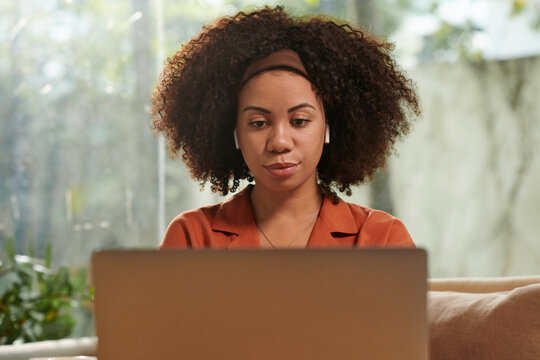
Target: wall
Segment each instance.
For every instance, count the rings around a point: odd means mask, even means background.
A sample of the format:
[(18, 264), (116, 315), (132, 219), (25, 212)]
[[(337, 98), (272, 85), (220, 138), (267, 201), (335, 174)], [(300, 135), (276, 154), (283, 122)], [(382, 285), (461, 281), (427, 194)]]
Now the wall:
[(416, 81), (423, 106), (423, 116), (417, 121), (410, 137), (398, 145), (398, 153), (391, 160), (393, 198), (396, 215), (404, 221), (418, 245), (428, 248), (430, 255), (430, 271), (432, 276), (490, 276), (540, 273), (540, 188), (539, 130), (540, 116), (540, 58), (524, 59), (476, 64), (446, 64), (422, 66), (409, 72), (409, 76)]

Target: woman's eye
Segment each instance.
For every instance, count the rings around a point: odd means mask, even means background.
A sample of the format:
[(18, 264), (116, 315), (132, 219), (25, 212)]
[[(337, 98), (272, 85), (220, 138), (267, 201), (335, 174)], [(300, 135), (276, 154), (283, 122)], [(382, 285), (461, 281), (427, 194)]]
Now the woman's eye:
[(259, 120), (257, 121), (253, 121), (248, 124), (251, 126), (257, 128), (259, 128), (265, 125), (265, 121)]
[(303, 126), (310, 122), (310, 120), (297, 118), (298, 119), (293, 119), (292, 122), (293, 125), (299, 127)]

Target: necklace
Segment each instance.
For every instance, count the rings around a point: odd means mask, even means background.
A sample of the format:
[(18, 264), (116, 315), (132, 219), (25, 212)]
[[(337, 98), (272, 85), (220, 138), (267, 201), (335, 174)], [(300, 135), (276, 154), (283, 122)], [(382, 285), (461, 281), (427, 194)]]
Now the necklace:
[[(295, 241), (302, 235), (312, 226), (313, 226), (317, 219), (318, 217), (318, 213), (316, 218), (303, 230), (291, 241), (290, 241), (285, 248), (290, 248)], [(258, 230), (259, 230), (265, 239), (271, 246), (273, 249), (277, 249), (277, 248), (268, 237), (261, 228), (257, 225)]]
[[(319, 207), (319, 211), (314, 219), (309, 224), (309, 225), (293, 238), (293, 240), (289, 242), (285, 248), (290, 248), (307, 230), (312, 227), (318, 218), (320, 213), (320, 209)], [(277, 249), (277, 248), (272, 242), (262, 229), (258, 224), (256, 224), (257, 228), (263, 236), (268, 243), (270, 244), (273, 249)], [(321, 206), (322, 208), (322, 203)]]

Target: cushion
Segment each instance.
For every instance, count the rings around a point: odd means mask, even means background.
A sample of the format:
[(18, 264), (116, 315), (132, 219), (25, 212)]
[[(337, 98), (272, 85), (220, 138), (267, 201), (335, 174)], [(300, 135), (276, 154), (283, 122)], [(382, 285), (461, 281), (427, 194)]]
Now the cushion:
[(487, 360), (494, 359), (515, 360), (540, 359), (540, 283), (515, 288), (508, 291), (488, 293), (466, 293), (451, 291), (428, 291), (428, 320), (430, 335), (430, 360), (457, 359), (463, 360), (476, 359)]
[(479, 293), (500, 292), (512, 290), (515, 288), (537, 283), (540, 283), (540, 275), (531, 275), (528, 276), (489, 277), (479, 278), (470, 277), (452, 278), (432, 278), (428, 280), (428, 284), (429, 290), (442, 291), (452, 291), (474, 293)]

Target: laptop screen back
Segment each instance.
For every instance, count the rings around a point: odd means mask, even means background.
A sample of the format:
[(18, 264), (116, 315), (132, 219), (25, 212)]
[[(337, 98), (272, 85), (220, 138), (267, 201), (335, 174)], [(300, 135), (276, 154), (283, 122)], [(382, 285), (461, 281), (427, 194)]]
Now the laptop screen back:
[(181, 250), (157, 251), (153, 250), (107, 251), (96, 253), (92, 259), (99, 360), (144, 359), (359, 359), (425, 359), (427, 352), (426, 299), (426, 252), (419, 249), (368, 249), (326, 250), (273, 250), (203, 251)]

